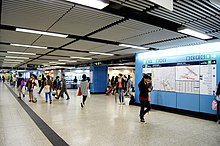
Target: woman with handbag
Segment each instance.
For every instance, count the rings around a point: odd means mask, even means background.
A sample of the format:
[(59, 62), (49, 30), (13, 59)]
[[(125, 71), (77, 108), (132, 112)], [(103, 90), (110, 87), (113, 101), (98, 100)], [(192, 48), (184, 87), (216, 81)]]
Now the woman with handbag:
[(217, 108), (217, 123), (220, 124), (220, 82), (219, 82), (216, 94)]
[(79, 93), (80, 91), (83, 97), (81, 104), (82, 109), (85, 105), (85, 102), (87, 98), (88, 95), (89, 83), (87, 80), (87, 78), (85, 74), (83, 74), (82, 77), (82, 79), (79, 86)]
[(50, 105), (52, 102), (51, 90), (52, 88), (52, 80), (51, 82), (50, 77), (48, 74), (47, 79), (44, 84), (44, 90), (45, 94), (46, 102), (48, 102), (48, 95), (50, 99)]

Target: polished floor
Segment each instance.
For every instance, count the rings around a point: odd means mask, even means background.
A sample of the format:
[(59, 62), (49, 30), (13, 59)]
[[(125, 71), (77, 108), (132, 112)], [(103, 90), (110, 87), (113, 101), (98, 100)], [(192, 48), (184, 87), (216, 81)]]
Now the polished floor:
[[(60, 100), (53, 99), (53, 104), (46, 103), (43, 94), (39, 95), (37, 103), (29, 103), (27, 96), (22, 99), (44, 122), (69, 145), (74, 146), (152, 146), (177, 146), (181, 145), (186, 146), (220, 146), (220, 126), (214, 122), (180, 115), (159, 111), (152, 110), (149, 115), (146, 115), (146, 123), (140, 123), (138, 115), (139, 113), (139, 107), (135, 106), (128, 106), (128, 99), (125, 105), (119, 105), (115, 103), (114, 97), (102, 95), (92, 95), (92, 97), (88, 99), (84, 108), (80, 107), (81, 98), (76, 96), (76, 91), (72, 90), (69, 90), (71, 100), (59, 99)], [(52, 144), (30, 117), (9, 90), (3, 83), (0, 83), (0, 146), (50, 146)]]

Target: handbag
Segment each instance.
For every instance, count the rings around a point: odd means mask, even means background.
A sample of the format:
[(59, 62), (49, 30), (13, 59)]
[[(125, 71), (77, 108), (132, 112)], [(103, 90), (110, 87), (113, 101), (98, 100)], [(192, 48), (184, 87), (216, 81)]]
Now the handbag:
[(50, 86), (49, 85), (45, 85), (44, 90), (43, 88), (44, 93), (49, 93), (50, 91)]
[(212, 110), (217, 110), (217, 101), (214, 99), (212, 102)]
[(81, 96), (82, 95), (81, 88), (79, 87), (77, 92), (77, 96)]

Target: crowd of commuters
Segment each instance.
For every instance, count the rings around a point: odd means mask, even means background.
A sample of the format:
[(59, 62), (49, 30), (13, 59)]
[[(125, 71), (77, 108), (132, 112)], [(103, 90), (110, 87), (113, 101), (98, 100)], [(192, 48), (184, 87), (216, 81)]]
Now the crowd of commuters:
[[(37, 101), (38, 94), (39, 94), (43, 91), (45, 94), (45, 100), (47, 103), (49, 99), (50, 105), (52, 102), (52, 95), (51, 97), (52, 92), (54, 92), (53, 96), (57, 99), (62, 98), (64, 98), (64, 92), (67, 96), (66, 100), (70, 99), (69, 95), (67, 91), (67, 86), (64, 73), (63, 75), (62, 73), (61, 81), (59, 76), (58, 76), (52, 81), (50, 75), (46, 76), (46, 78), (43, 74), (41, 77), (37, 77), (36, 75), (32, 74), (30, 78), (26, 81), (25, 85), (25, 80), (22, 76), (22, 74), (19, 74), (17, 79), (16, 77), (16, 83), (15, 82), (13, 78), (15, 76), (10, 76), (12, 77), (10, 80), (12, 79), (13, 86), (16, 84), (17, 86), (16, 85), (18, 92), (18, 98), (25, 97), (25, 95), (22, 89), (24, 88), (28, 91), (29, 95), (29, 102), (31, 102), (36, 103)], [(112, 78), (108, 80), (108, 85), (111, 90), (112, 95), (113, 94), (118, 94), (119, 98), (119, 104), (121, 105), (125, 105), (124, 98), (125, 95), (131, 96), (132, 87), (133, 87), (130, 74), (127, 78), (125, 75), (120, 74), (116, 77), (112, 76)], [(150, 97), (150, 93), (153, 89), (153, 88), (151, 80), (151, 76), (144, 74), (142, 80), (139, 82), (138, 87), (140, 92), (139, 96), (140, 106), (140, 111), (139, 115), (140, 119), (140, 122), (145, 122), (144, 116), (147, 113), (151, 110)], [(80, 92), (80, 96), (82, 96), (82, 101), (80, 104), (82, 108), (85, 106), (85, 103), (89, 93), (88, 92), (90, 79), (84, 74), (80, 83), (78, 88), (78, 92)], [(215, 100), (217, 101), (217, 123), (220, 124), (220, 81), (216, 92), (216, 96)], [(6, 79), (3, 75), (0, 80), (2, 80), (4, 83)], [(75, 79), (74, 83), (76, 84), (77, 82)], [(12, 82), (8, 80), (10, 83)]]
[[(61, 79), (61, 81), (59, 76), (58, 76), (53, 80), (48, 74), (46, 77), (43, 75), (39, 77), (35, 76), (37, 75), (32, 74), (29, 79), (25, 82), (25, 80), (22, 76), (22, 74), (19, 74), (17, 80), (16, 85), (18, 93), (18, 98), (25, 97), (25, 95), (23, 91), (25, 90), (28, 92), (29, 98), (29, 102), (31, 102), (36, 103), (37, 101), (38, 94), (41, 94), (43, 91), (45, 95), (45, 101), (48, 102), (48, 100), (51, 105), (52, 101), (52, 94), (56, 99), (63, 98), (64, 98), (64, 92), (67, 97), (66, 100), (68, 100), (71, 98), (70, 97), (67, 91), (67, 85), (64, 74), (62, 74)], [(82, 101), (80, 104), (82, 108), (86, 105), (85, 104), (88, 94), (89, 90), (88, 91), (89, 87), (90, 78), (83, 74), (82, 77), (82, 79), (79, 85), (80, 90), (82, 94)], [(76, 83), (77, 81), (75, 80), (74, 82)]]
[(131, 91), (132, 93), (133, 84), (131, 80), (131, 76), (129, 74), (128, 77), (126, 75), (120, 74), (119, 75), (115, 77), (116, 76), (112, 76), (112, 78), (108, 80), (108, 88), (109, 88), (107, 92), (105, 93), (107, 94), (112, 93), (113, 95), (118, 94), (119, 98), (119, 104), (121, 105), (125, 105), (124, 98), (124, 96), (128, 96), (131, 97), (132, 95)]

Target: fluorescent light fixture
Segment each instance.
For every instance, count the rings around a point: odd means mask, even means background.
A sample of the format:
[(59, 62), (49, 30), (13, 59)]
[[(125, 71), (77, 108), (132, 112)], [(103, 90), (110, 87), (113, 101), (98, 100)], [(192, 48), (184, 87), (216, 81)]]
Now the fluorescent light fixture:
[(17, 60), (11, 59), (4, 59), (4, 61), (8, 61), (11, 62), (9, 61), (18, 62), (24, 62), (24, 60), (19, 60), (15, 59)]
[(92, 54), (105, 55), (110, 56), (114, 56), (114, 54), (107, 53), (95, 52), (88, 52)]
[(192, 30), (188, 28), (181, 28), (183, 29), (179, 29), (178, 32), (179, 32), (189, 35), (202, 39), (206, 40), (207, 39), (211, 39), (212, 37), (202, 33)]
[(132, 48), (146, 50), (150, 48), (147, 48), (133, 45), (124, 44), (120, 44), (118, 45), (124, 47), (128, 47)]
[(65, 64), (67, 63), (61, 62), (48, 62), (51, 64)]
[(84, 57), (71, 57), (69, 58), (75, 59), (79, 59), (88, 60), (92, 60), (92, 58)]
[(51, 36), (59, 37), (66, 38), (69, 36), (67, 35), (61, 34), (48, 32), (33, 30), (18, 28), (16, 28), (16, 31), (21, 32), (31, 33), (36, 34), (44, 35)]
[(29, 55), (36, 55), (36, 53), (32, 53), (20, 52), (15, 52), (7, 51), (7, 53), (16, 54)]
[(21, 59), (30, 59), (27, 57), (23, 57), (11, 56), (6, 56), (6, 58), (10, 58)]
[(12, 44), (14, 43), (10, 44), (11, 46), (22, 47), (33, 48), (46, 49), (47, 49), (47, 47), (39, 46), (28, 45), (20, 44)]
[(78, 61), (72, 60), (59, 60), (57, 61), (66, 62), (76, 62)]
[[(15, 62), (3, 62), (4, 64), (19, 64)], [(20, 63), (20, 62), (19, 63)]]
[(90, 7), (98, 9), (102, 9), (108, 5), (109, 5), (109, 0), (65, 0), (67, 1), (79, 4)]

